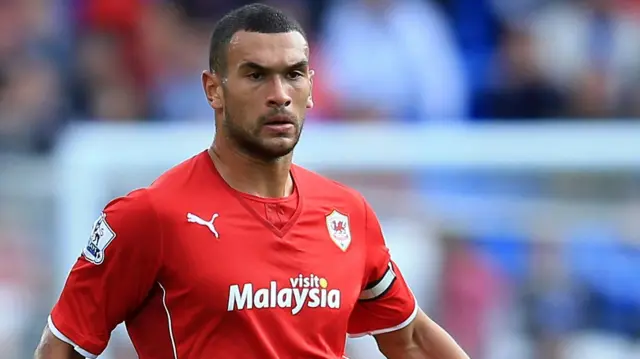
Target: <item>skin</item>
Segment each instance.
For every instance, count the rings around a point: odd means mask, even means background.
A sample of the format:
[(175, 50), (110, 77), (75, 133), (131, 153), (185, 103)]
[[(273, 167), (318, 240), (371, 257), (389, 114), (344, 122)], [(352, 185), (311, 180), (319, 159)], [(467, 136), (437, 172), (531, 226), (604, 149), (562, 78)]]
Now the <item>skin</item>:
[[(311, 94), (313, 71), (309, 69), (308, 61), (309, 51), (305, 38), (298, 32), (267, 34), (240, 31), (234, 35), (228, 48), (226, 73), (203, 72), (202, 80), (206, 96), (216, 115), (216, 136), (209, 152), (220, 173), (230, 186), (240, 191), (258, 196), (275, 198), (290, 195), (293, 190), (293, 183), (289, 173), (292, 160), (292, 152), (299, 139), (307, 110), (313, 107)], [(284, 132), (271, 131), (265, 124), (275, 115), (285, 116), (294, 122), (293, 128)]]
[(35, 359), (84, 359), (84, 357), (74, 350), (72, 346), (55, 337), (47, 325), (44, 330), (41, 339), (34, 356)]
[[(313, 73), (308, 64), (309, 49), (305, 38), (298, 32), (267, 34), (240, 31), (235, 34), (228, 48), (226, 73), (205, 71), (201, 77), (207, 100), (216, 113), (216, 134), (209, 153), (219, 172), (229, 185), (239, 191), (263, 197), (277, 198), (290, 195), (293, 190), (293, 181), (290, 174), (293, 150), (299, 140), (307, 110), (314, 107), (311, 94)], [(380, 350), (388, 359), (469, 359), (466, 355), (447, 333), (420, 310), (417, 317), (405, 328), (393, 332), (375, 336)], [(35, 355), (36, 359), (75, 359), (82, 358), (71, 346), (59, 340), (46, 327)], [(265, 125), (277, 115), (292, 122), (287, 128), (275, 128)]]
[(374, 336), (380, 352), (390, 359), (469, 359), (469, 357), (447, 332), (431, 319), (420, 309), (415, 319), (405, 328), (392, 332)]

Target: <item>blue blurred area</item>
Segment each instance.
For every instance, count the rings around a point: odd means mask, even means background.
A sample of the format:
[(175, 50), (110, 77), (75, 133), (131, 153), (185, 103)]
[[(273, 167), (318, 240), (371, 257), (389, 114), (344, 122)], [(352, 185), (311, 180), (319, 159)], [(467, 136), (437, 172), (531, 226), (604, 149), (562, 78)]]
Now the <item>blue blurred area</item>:
[[(308, 28), (318, 80), (316, 86), (318, 108), (310, 115), (310, 121), (325, 118), (373, 121), (394, 120), (451, 122), (468, 121), (551, 121), (558, 118), (636, 118), (639, 112), (640, 54), (637, 5), (635, 1), (427, 0), (360, 0), (338, 1), (304, 0), (273, 0), (268, 2), (288, 10)], [(0, 109), (3, 119), (0, 132), (6, 150), (47, 151), (55, 142), (58, 131), (70, 117), (105, 121), (171, 121), (210, 120), (199, 85), (199, 72), (206, 67), (208, 37), (213, 24), (224, 12), (248, 1), (148, 0), (27, 1), (7, 0), (0, 3), (5, 35), (0, 40), (1, 92), (11, 105)], [(37, 107), (24, 98), (43, 98)], [(377, 55), (362, 61), (373, 50)]]

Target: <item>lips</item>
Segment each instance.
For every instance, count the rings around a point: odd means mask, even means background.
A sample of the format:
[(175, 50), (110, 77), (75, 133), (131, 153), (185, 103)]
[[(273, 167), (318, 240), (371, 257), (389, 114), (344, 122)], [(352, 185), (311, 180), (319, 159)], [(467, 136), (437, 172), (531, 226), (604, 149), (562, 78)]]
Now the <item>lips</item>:
[(295, 122), (291, 117), (282, 115), (278, 115), (278, 116), (269, 117), (265, 123), (263, 124), (266, 125), (286, 125), (288, 124), (295, 125)]

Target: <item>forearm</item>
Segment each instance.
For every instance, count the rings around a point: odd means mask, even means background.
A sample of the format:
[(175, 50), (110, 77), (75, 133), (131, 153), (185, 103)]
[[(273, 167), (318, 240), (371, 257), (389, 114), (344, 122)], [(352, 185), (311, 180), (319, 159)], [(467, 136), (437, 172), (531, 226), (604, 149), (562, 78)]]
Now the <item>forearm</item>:
[[(411, 359), (469, 359), (468, 355), (462, 349), (448, 333), (437, 324), (427, 317), (426, 319), (430, 321), (428, 329), (422, 330), (415, 330), (413, 337), (413, 344), (410, 349), (402, 358)], [(387, 357), (390, 359), (396, 359), (396, 357)]]
[(376, 337), (381, 352), (389, 359), (469, 359), (469, 357), (450, 335), (436, 323), (426, 316), (424, 313), (420, 312), (410, 327), (405, 329), (403, 335), (395, 335), (391, 332), (389, 336), (382, 335)]
[(34, 357), (36, 359), (84, 359), (84, 357), (75, 351), (72, 346), (62, 341), (55, 337), (47, 326), (44, 331), (40, 342), (36, 350)]

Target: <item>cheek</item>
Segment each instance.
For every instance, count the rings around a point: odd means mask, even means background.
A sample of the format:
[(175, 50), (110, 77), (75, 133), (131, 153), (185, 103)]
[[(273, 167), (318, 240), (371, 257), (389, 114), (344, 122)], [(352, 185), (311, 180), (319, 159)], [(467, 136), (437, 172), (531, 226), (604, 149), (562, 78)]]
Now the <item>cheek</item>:
[(227, 113), (230, 118), (230, 120), (236, 128), (241, 128), (246, 131), (251, 132), (255, 130), (257, 121), (260, 115), (256, 111), (256, 106), (246, 102), (238, 101), (234, 101), (229, 103), (228, 104), (226, 110)]
[(295, 106), (299, 108), (305, 108), (309, 98), (311, 94), (310, 88), (306, 88), (300, 89), (296, 89), (292, 95), (291, 95), (295, 100)]
[(227, 93), (225, 100), (225, 108), (226, 112), (233, 116), (236, 122), (241, 119), (247, 107), (247, 103), (244, 98), (241, 94), (233, 93)]

